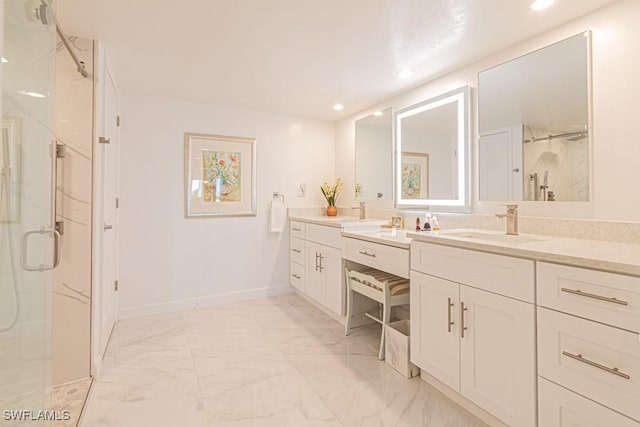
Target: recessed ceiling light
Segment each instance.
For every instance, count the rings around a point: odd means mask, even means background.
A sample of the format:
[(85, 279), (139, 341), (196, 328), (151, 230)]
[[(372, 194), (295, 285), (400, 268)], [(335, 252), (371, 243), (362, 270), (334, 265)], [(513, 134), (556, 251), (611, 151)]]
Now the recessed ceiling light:
[(381, 111), (376, 111), (378, 112), (374, 112), (373, 115), (377, 117), (382, 116), (383, 114), (383, 112)]
[(5, 57), (1, 57), (0, 62), (4, 64), (4, 63), (8, 63), (8, 61)]
[(554, 0), (536, 0), (531, 3), (531, 9), (535, 11), (539, 11), (547, 8), (551, 6), (554, 2)]
[(333, 105), (333, 109), (337, 111), (340, 111), (344, 109), (344, 105), (340, 104), (341, 103), (337, 103)]
[(35, 98), (46, 98), (46, 95), (36, 92), (19, 90), (18, 92), (19, 94), (29, 96)]
[(410, 77), (412, 73), (410, 70), (404, 69), (397, 72), (397, 77), (401, 79), (404, 79)]

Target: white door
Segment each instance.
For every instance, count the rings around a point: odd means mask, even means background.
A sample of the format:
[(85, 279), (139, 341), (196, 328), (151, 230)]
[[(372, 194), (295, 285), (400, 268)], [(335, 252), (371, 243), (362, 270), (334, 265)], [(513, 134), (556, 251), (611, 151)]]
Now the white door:
[(102, 258), (101, 263), (102, 269), (100, 301), (101, 310), (100, 341), (100, 353), (104, 355), (117, 315), (117, 303), (118, 255), (118, 221), (117, 208), (118, 186), (118, 164), (119, 144), (118, 111), (119, 100), (115, 85), (107, 68), (104, 81), (105, 85), (104, 112), (104, 137), (110, 142), (100, 144), (102, 164), (101, 187), (103, 198), (103, 223), (98, 226), (102, 228)]
[(522, 125), (496, 130), (480, 136), (479, 143), (479, 192), (480, 200), (500, 201), (513, 200), (522, 200), (523, 190)]
[(488, 292), (460, 285), (460, 304), (464, 306), (464, 312), (460, 317), (461, 327), (467, 328), (460, 340), (461, 394), (466, 397), (509, 425), (525, 427), (536, 425), (536, 416), (535, 311), (533, 305)]
[(429, 374), (455, 390), (460, 391), (460, 380), (459, 317), (459, 284), (413, 271), (411, 271), (410, 281), (411, 285), (410, 300), (411, 335), (410, 340), (411, 361)]

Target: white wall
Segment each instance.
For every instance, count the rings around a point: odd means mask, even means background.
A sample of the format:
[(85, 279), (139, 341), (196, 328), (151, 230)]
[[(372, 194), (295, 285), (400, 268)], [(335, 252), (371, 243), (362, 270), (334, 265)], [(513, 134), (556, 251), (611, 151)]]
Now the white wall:
[[(122, 98), (120, 246), (120, 318), (189, 307), (199, 302), (209, 303), (289, 291), (288, 278), (288, 233), (272, 234), (268, 232), (268, 208), (274, 191), (284, 193), (288, 206), (321, 206), (323, 202), (319, 187), (323, 181), (334, 181), (334, 124), (289, 116), (126, 93)], [(184, 218), (184, 132), (193, 132), (257, 138), (257, 217), (203, 218)], [(307, 198), (296, 198), (296, 184), (307, 182)]]
[[(477, 88), (477, 73), (483, 70), (588, 29), (593, 30), (592, 54), (592, 73), (593, 99), (591, 135), (593, 139), (593, 194), (591, 202), (568, 202), (552, 204), (529, 202), (520, 203), (521, 215), (640, 221), (640, 192), (638, 188), (637, 165), (640, 158), (640, 146), (637, 142), (637, 137), (640, 133), (640, 102), (634, 85), (640, 72), (640, 57), (637, 50), (637, 42), (640, 38), (640, 28), (637, 24), (637, 18), (640, 14), (640, 0), (621, 0), (605, 8), (465, 67), (447, 74), (406, 93), (381, 103), (338, 123), (336, 129), (336, 173), (344, 178), (346, 189), (353, 185), (354, 145), (351, 130), (356, 119), (390, 106), (397, 110), (439, 95), (460, 86), (467, 85)], [(473, 209), (475, 213), (489, 213), (502, 211), (501, 202), (478, 202), (477, 179), (473, 176)], [(473, 136), (472, 143), (474, 174), (476, 170), (477, 135), (476, 92), (472, 94)], [(345, 197), (341, 202), (346, 205), (352, 201)]]

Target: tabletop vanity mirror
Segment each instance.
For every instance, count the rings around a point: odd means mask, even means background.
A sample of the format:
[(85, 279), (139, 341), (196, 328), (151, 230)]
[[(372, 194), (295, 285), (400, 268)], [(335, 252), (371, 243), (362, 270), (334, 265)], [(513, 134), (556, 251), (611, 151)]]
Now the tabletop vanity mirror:
[(479, 73), (479, 131), (480, 135), (478, 152), (479, 200), (484, 201), (588, 201), (591, 187), (590, 166), (589, 85), (589, 55), (590, 33), (586, 32), (574, 36)]
[(392, 159), (393, 145), (393, 121), (391, 108), (387, 108), (355, 121), (355, 162), (356, 184), (356, 199), (361, 201), (372, 200), (393, 200), (393, 163)]
[(396, 170), (395, 183), (396, 205), (398, 209), (412, 208), (466, 212), (470, 211), (469, 180), (469, 137), (470, 121), (469, 104), (470, 88), (465, 86), (396, 112), (395, 116), (396, 134)]

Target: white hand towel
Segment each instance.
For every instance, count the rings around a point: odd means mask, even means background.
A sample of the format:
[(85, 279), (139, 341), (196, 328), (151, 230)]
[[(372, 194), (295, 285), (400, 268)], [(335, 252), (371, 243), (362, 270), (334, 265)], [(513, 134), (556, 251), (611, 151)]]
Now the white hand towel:
[(287, 217), (286, 216), (286, 208), (284, 203), (279, 201), (272, 201), (271, 203), (270, 212), (269, 231), (273, 233), (279, 233), (283, 231), (286, 224)]

